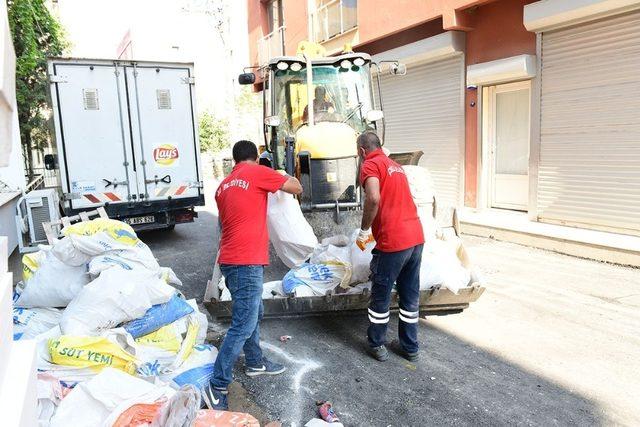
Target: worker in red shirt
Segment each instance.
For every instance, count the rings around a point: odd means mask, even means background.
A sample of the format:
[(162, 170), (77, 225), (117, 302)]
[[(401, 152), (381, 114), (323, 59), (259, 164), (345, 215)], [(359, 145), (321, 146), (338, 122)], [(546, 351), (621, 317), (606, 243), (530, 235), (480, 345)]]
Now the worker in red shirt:
[(233, 146), (234, 169), (220, 184), (215, 194), (221, 228), (221, 238), (218, 261), (232, 298), (232, 320), (216, 359), (212, 378), (203, 393), (203, 400), (210, 409), (224, 410), (228, 409), (227, 388), (232, 381), (233, 367), (242, 349), (245, 355), (245, 373), (251, 377), (261, 375), (276, 375), (285, 371), (285, 367), (263, 357), (259, 342), (259, 323), (263, 314), (262, 294), (264, 266), (269, 264), (266, 218), (268, 194), (280, 190), (293, 194), (300, 194), (303, 188), (296, 178), (285, 176), (267, 167), (258, 165), (258, 150), (251, 141), (239, 141)]
[(399, 337), (401, 354), (410, 361), (415, 361), (418, 357), (418, 348), (417, 329), (419, 318), (419, 275), (424, 239), (423, 231), (403, 168), (384, 154), (379, 137), (373, 132), (362, 133), (357, 139), (358, 151), (363, 161), (360, 174), (360, 182), (365, 192), (364, 210), (360, 229), (356, 243), (363, 251), (370, 242), (376, 241), (371, 264), (371, 277), (372, 283), (371, 296), (368, 312), (369, 325), (367, 333), (370, 353), (379, 361), (386, 361), (389, 356), (385, 344), (387, 327), (389, 320), (389, 309), (392, 289), (395, 283), (399, 298)]

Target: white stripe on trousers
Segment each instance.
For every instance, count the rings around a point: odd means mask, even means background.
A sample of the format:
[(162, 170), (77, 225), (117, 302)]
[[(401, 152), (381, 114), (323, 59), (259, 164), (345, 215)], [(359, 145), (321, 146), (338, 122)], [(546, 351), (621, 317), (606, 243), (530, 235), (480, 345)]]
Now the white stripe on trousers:
[(404, 310), (401, 307), (399, 310), (400, 314), (401, 314), (407, 317), (415, 317), (419, 316), (419, 311), (411, 312)]
[(368, 308), (368, 311), (369, 315), (381, 319), (389, 317), (390, 312), (388, 311), (385, 313), (379, 313), (374, 311), (370, 308)]
[(413, 318), (409, 318), (404, 316), (401, 314), (399, 314), (399, 319), (404, 322), (407, 323), (418, 323), (419, 319), (418, 317)]
[(370, 315), (369, 314), (368, 318), (371, 323), (378, 324), (385, 324), (389, 322), (389, 317), (387, 317), (384, 319), (378, 319)]

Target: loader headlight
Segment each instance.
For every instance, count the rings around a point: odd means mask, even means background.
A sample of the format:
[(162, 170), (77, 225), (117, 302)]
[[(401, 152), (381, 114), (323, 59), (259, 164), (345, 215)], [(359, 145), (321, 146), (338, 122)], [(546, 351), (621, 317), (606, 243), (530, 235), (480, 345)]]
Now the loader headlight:
[(283, 71), (289, 68), (289, 64), (287, 62), (281, 61), (276, 64), (276, 68)]
[(344, 69), (350, 69), (352, 65), (351, 61), (350, 61), (346, 59), (340, 62), (340, 67)]
[(301, 70), (302, 68), (302, 64), (298, 62), (294, 62), (290, 65), (290, 69), (295, 72), (297, 72)]
[(365, 62), (363, 58), (355, 58), (353, 62), (355, 66), (360, 66), (364, 65)]

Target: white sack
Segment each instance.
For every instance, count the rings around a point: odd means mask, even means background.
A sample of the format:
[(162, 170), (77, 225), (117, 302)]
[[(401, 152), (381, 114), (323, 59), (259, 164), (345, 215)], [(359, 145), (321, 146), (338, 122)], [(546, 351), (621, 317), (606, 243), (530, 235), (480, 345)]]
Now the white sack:
[(415, 203), (418, 206), (432, 205), (435, 194), (434, 191), (433, 181), (428, 170), (425, 168), (419, 166), (409, 165), (405, 165), (403, 168), (408, 181), (410, 190)]
[(299, 204), (292, 195), (281, 191), (268, 195), (267, 223), (270, 239), (278, 256), (287, 267), (291, 268), (301, 264), (307, 260), (318, 243), (317, 239), (311, 227), (304, 217)]
[(334, 291), (335, 288), (348, 282), (350, 275), (350, 267), (343, 264), (303, 264), (287, 273), (283, 279), (282, 285), (284, 291), (289, 293), (294, 292), (297, 287), (307, 285), (312, 289), (315, 295), (323, 296)]
[(172, 396), (174, 391), (167, 387), (160, 387), (112, 368), (106, 368), (89, 381), (79, 384), (61, 401), (55, 414), (51, 420), (51, 427), (65, 427), (79, 425), (87, 427), (111, 426), (120, 414), (136, 403), (152, 403), (164, 397), (168, 398)]
[(14, 340), (27, 339), (31, 339), (50, 330), (59, 324), (62, 314), (60, 310), (53, 308), (19, 308), (13, 307), (13, 332)]
[(90, 280), (85, 264), (78, 266), (66, 265), (53, 255), (51, 249), (43, 248), (38, 267), (30, 278), (23, 284), (23, 288), (14, 304), (17, 307), (66, 307), (72, 299), (76, 297), (81, 290)]
[(310, 286), (306, 285), (300, 285), (295, 287), (293, 293), (296, 298), (301, 297), (309, 297), (314, 296), (316, 295), (314, 291)]
[[(83, 254), (91, 257), (108, 254), (115, 255), (128, 260), (140, 263), (145, 267), (151, 270), (156, 270), (160, 267), (148, 246), (140, 240), (130, 226), (120, 221), (103, 218), (98, 218), (90, 221), (80, 222), (66, 227), (61, 231), (66, 237), (54, 245), (63, 244), (67, 246), (64, 255), (65, 259), (59, 258), (64, 262), (69, 262), (70, 259), (81, 258)], [(70, 240), (72, 248), (68, 247), (69, 243), (64, 240)]]
[(282, 287), (282, 281), (272, 281), (263, 284), (262, 299), (271, 299), (275, 297), (284, 297), (285, 295), (284, 291)]
[(153, 305), (163, 303), (169, 300), (173, 296), (172, 288), (156, 276), (145, 270), (135, 270), (129, 271), (118, 268), (112, 268), (105, 271), (96, 279), (84, 287), (78, 296), (71, 302), (63, 313), (60, 325), (64, 335), (95, 335), (103, 330), (112, 328), (124, 322), (139, 318)]
[(470, 281), (470, 271), (463, 267), (456, 253), (456, 247), (441, 240), (436, 240), (429, 246), (425, 246), (422, 257), (422, 261), (420, 271), (420, 289), (428, 289), (437, 286), (442, 286), (457, 294), (460, 289), (467, 286)]
[(71, 239), (65, 237), (60, 240), (57, 240), (53, 245), (51, 249), (52, 254), (63, 263), (70, 266), (79, 266), (86, 265), (91, 260), (91, 256), (80, 251), (75, 248)]
[(371, 272), (370, 268), (370, 264), (372, 260), (372, 251), (375, 247), (375, 242), (368, 243), (363, 252), (355, 242), (360, 229), (356, 229), (353, 234), (349, 248), (350, 252), (350, 259), (352, 266), (352, 274), (350, 284), (355, 284), (369, 281)]

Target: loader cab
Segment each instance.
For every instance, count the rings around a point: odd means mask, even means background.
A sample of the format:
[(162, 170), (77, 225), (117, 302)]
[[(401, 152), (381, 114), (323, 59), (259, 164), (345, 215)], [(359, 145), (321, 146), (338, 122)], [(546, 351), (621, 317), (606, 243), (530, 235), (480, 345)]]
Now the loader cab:
[(376, 122), (367, 120), (367, 115), (374, 110), (370, 65), (371, 61), (368, 55), (351, 53), (335, 57), (324, 57), (308, 60), (303, 57), (281, 57), (271, 60), (266, 70), (265, 81), (265, 156), (273, 168), (285, 170), (302, 181), (305, 192), (300, 199), (304, 210), (355, 208), (360, 207), (360, 197), (357, 182), (358, 161), (356, 143), (357, 135), (368, 129), (376, 129)]

